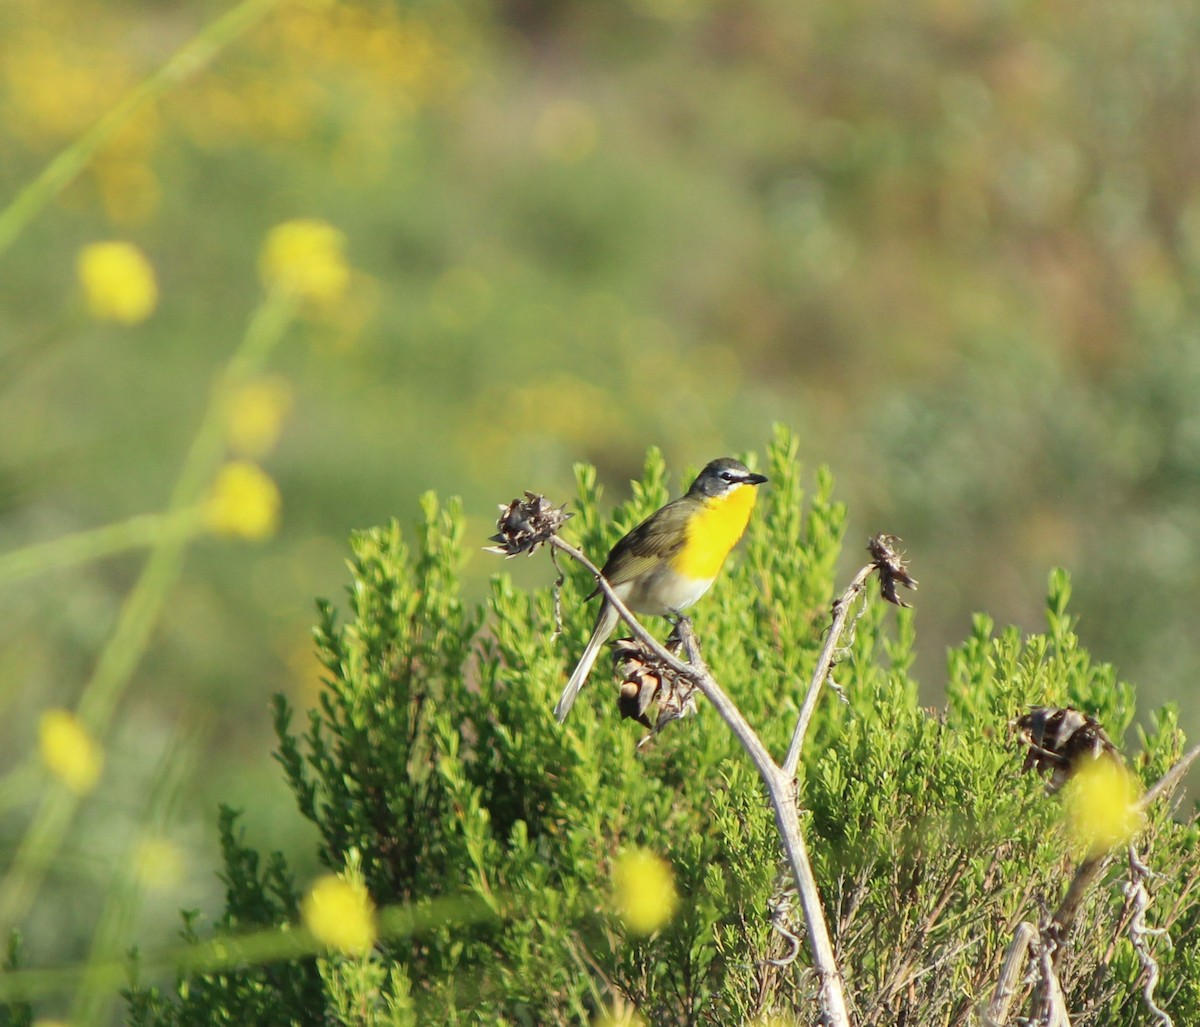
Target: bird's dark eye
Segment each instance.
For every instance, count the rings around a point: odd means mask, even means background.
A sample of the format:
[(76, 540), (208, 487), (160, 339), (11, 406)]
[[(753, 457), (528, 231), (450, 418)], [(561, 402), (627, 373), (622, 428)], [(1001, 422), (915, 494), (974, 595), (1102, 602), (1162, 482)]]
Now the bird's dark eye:
[(720, 471), (720, 477), (727, 482), (732, 482), (738, 480), (736, 475), (730, 471)]

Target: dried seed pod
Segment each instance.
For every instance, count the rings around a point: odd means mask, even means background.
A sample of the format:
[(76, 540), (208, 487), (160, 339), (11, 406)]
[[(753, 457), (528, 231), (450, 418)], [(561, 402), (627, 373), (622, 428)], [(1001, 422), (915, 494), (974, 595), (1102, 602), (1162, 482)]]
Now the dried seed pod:
[(1107, 757), (1120, 762), (1120, 754), (1097, 720), (1071, 707), (1035, 707), (1015, 721), (1013, 726), (1020, 741), (1029, 747), (1022, 770), (1033, 769), (1040, 773), (1051, 771), (1045, 790), (1050, 794), (1057, 792), (1086, 758), (1096, 759)]
[(662, 684), (662, 668), (657, 659), (641, 642), (631, 638), (623, 638), (615, 643), (613, 654), (614, 671), (621, 682), (618, 707), (622, 717), (636, 720), (648, 728), (653, 728), (653, 723), (647, 715), (647, 711), (658, 695)]
[(912, 590), (917, 590), (918, 583), (907, 570), (907, 563), (897, 547), (902, 540), (897, 536), (881, 532), (869, 539), (867, 549), (874, 561), (879, 574), (881, 593), (884, 599), (898, 606), (907, 608), (912, 605), (899, 598), (896, 588), (898, 583)]
[[(665, 664), (639, 640), (626, 638), (616, 641), (613, 655), (615, 671), (621, 683), (617, 707), (623, 717), (634, 719), (651, 730), (651, 734), (642, 739), (639, 745), (643, 745), (671, 721), (695, 712), (695, 685)], [(649, 711), (652, 704), (657, 707), (654, 719), (650, 717)], [(668, 641), (668, 650), (677, 651), (679, 647)]]
[(510, 558), (523, 553), (528, 555), (558, 532), (562, 525), (572, 514), (565, 511), (563, 507), (554, 507), (544, 496), (526, 491), (524, 500), (515, 499), (509, 504), (499, 506), (501, 513), (497, 523), (498, 533), (488, 539), (498, 545), (485, 547), (485, 551)]

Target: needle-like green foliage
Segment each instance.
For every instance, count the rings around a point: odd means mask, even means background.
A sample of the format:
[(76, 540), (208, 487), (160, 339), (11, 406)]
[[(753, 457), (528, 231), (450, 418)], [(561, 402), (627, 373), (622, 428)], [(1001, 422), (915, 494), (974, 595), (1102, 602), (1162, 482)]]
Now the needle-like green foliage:
[[(792, 910), (773, 822), (757, 779), (736, 742), (709, 709), (672, 725), (640, 749), (644, 728), (617, 715), (616, 686), (602, 663), (564, 728), (550, 710), (591, 626), (589, 574), (567, 567), (557, 634), (548, 557), (546, 587), (526, 593), (498, 572), (486, 605), (474, 608), (459, 595), (460, 570), (485, 540), (465, 537), (462, 510), (426, 497), (412, 547), (396, 524), (355, 534), (346, 614), (322, 603), (315, 637), (327, 682), (317, 708), (298, 718), (281, 697), (276, 704), (280, 760), (301, 812), (320, 830), (320, 859), (335, 872), (353, 863), (378, 907), (403, 903), (417, 911), (446, 896), (470, 900), (485, 913), (382, 939), (368, 955), (295, 958), (216, 974), (183, 976), (172, 989), (132, 988), (131, 1022), (138, 1024), (571, 1024), (613, 1022), (633, 1008), (647, 1025), (744, 1024), (779, 1015), (801, 1025), (818, 1022), (817, 983), (807, 966), (803, 924)], [(1079, 856), (1061, 821), (1060, 805), (1022, 765), (1008, 723), (1031, 705), (1073, 705), (1098, 719), (1144, 784), (1159, 778), (1183, 750), (1173, 711), (1165, 710), (1133, 741), (1134, 689), (1079, 647), (1067, 610), (1068, 580), (1058, 572), (1051, 578), (1047, 632), (1027, 638), (977, 617), (970, 637), (949, 656), (944, 706), (938, 681), (921, 688), (911, 675), (915, 617), (870, 597), (832, 674), (841, 695), (826, 692), (809, 733), (799, 783), (805, 830), (856, 1024), (978, 1024), (1017, 923), (1040, 920), (1061, 901)], [(770, 481), (743, 547), (694, 614), (706, 661), (776, 756), (782, 758), (827, 624), (847, 517), (824, 470), (806, 497), (793, 438), (781, 432), (767, 453)], [(1147, 1023), (1141, 964), (1128, 938), (1123, 862), (1117, 858), (1088, 898), (1059, 954), (1058, 970), (1074, 1025)], [(1149, 941), (1161, 972), (1157, 1000), (1182, 1024), (1200, 1022), (1200, 899), (1196, 825), (1174, 822), (1159, 802), (1136, 844), (1152, 870), (1148, 924), (1170, 932)], [(217, 933), (298, 921), (298, 890), (277, 856), (262, 864), (223, 820), (228, 904)], [(616, 537), (678, 489), (654, 451), (630, 501), (602, 516), (594, 470), (581, 467), (576, 515), (564, 529), (585, 552), (601, 558)], [(669, 923), (647, 936), (626, 928), (614, 890), (615, 867), (632, 850), (649, 850), (669, 862), (679, 902)]]

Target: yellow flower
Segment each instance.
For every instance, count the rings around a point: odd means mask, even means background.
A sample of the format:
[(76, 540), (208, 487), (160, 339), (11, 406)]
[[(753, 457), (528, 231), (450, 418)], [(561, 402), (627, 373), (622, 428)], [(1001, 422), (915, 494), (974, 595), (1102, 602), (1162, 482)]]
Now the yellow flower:
[(636, 849), (621, 855), (616, 865), (614, 879), (617, 908), (628, 928), (636, 934), (650, 934), (671, 919), (679, 901), (670, 864), (650, 851), (643, 849)]
[(183, 879), (185, 862), (183, 854), (179, 846), (164, 838), (158, 837), (146, 837), (139, 842), (135, 855), (135, 870), (137, 879), (147, 888), (153, 891), (166, 891), (180, 883)]
[(91, 244), (81, 249), (77, 262), (78, 274), (90, 312), (98, 319), (115, 321), (126, 324), (136, 324), (146, 319), (157, 306), (158, 292), (154, 270), (141, 251), (130, 243), (111, 241)]
[(322, 220), (299, 219), (282, 223), (269, 232), (261, 252), (259, 262), (261, 276), (268, 287), (293, 294), (302, 299), (320, 304), (329, 304), (339, 299), (345, 292), (350, 276), (349, 267), (344, 257), (345, 237), (340, 231)]
[(291, 404), (291, 390), (283, 379), (263, 378), (245, 385), (232, 396), (228, 409), (227, 439), (231, 449), (246, 456), (262, 457), (273, 449), (279, 438), (282, 422)]
[(103, 752), (90, 736), (74, 714), (66, 710), (54, 709), (43, 713), (39, 725), (40, 758), (49, 771), (75, 793), (82, 795), (93, 789), (99, 778), (104, 760)]
[(1092, 760), (1086, 760), (1064, 787), (1063, 793), (1068, 829), (1073, 840), (1090, 855), (1099, 855), (1128, 842), (1141, 827), (1142, 815), (1138, 808), (1140, 789), (1136, 780), (1117, 759), (1103, 756)]
[(220, 469), (203, 508), (204, 523), (214, 534), (260, 540), (273, 534), (278, 526), (281, 498), (275, 482), (251, 461), (230, 461)]
[(361, 884), (351, 883), (333, 875), (326, 875), (315, 882), (302, 902), (301, 911), (305, 925), (322, 945), (351, 955), (364, 953), (373, 946), (376, 936), (375, 910), (367, 891)]

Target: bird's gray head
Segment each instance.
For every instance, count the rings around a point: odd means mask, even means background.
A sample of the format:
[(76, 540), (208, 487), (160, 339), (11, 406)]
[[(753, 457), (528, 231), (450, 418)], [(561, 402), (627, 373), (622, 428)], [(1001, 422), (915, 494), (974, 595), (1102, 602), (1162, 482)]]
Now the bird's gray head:
[(719, 496), (741, 485), (757, 485), (767, 481), (766, 476), (750, 471), (746, 466), (736, 459), (725, 457), (713, 460), (702, 470), (688, 490), (688, 494), (709, 497)]

